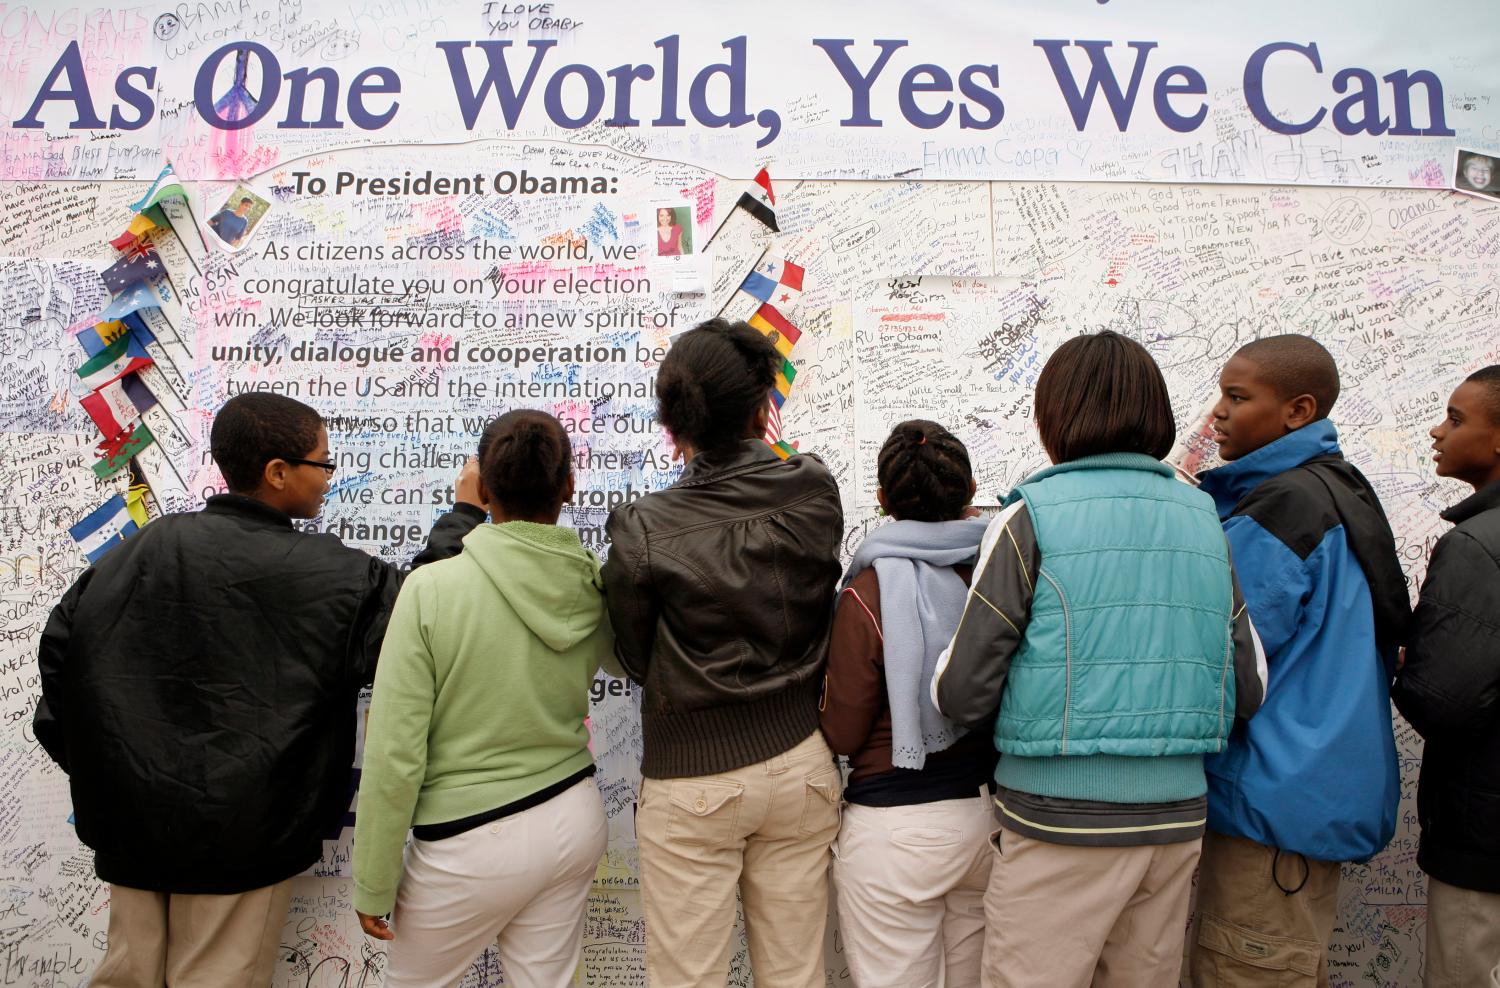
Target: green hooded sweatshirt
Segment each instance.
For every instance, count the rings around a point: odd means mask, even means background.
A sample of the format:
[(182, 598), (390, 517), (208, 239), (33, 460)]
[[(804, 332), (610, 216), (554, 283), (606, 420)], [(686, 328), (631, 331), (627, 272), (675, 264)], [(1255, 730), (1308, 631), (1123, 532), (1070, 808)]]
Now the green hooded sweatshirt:
[(520, 521), (481, 525), (465, 537), (461, 555), (415, 570), (406, 580), (392, 614), (377, 667), (356, 814), (354, 861), (356, 910), (379, 916), (391, 911), (402, 873), (402, 852), (409, 827), (453, 821), (510, 804), (587, 768), (592, 762), (587, 724), (590, 684), (599, 667), (620, 676), (604, 604), (599, 561), (571, 529)]

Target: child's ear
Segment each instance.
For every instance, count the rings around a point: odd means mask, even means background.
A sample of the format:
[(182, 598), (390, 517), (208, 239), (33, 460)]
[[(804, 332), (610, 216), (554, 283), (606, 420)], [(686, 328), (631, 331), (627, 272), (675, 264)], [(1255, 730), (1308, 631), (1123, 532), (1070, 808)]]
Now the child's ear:
[(1302, 394), (1284, 404), (1284, 423), (1289, 431), (1295, 431), (1315, 421), (1318, 415), (1318, 404), (1316, 398), (1309, 394)]
[(282, 491), (286, 488), (290, 465), (285, 461), (279, 458), (274, 458), (266, 463), (263, 469), (261, 486), (262, 490)]
[(977, 481), (972, 477), (969, 486), (969, 503), (971, 503), (977, 492)]
[(570, 469), (562, 494), (561, 503), (565, 504), (572, 501), (575, 495), (575, 479), (573, 474)]
[(878, 506), (882, 515), (889, 515), (889, 510), (885, 493), (883, 487), (877, 486), (876, 495)]

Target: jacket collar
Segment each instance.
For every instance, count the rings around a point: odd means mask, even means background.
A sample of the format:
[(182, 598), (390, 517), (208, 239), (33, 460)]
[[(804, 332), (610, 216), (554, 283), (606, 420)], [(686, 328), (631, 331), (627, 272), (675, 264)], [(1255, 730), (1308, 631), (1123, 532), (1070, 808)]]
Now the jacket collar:
[(745, 439), (735, 446), (725, 450), (701, 453), (694, 456), (684, 469), (679, 481), (673, 487), (694, 486), (770, 465), (783, 463), (781, 459), (762, 439)]
[(1143, 454), (1122, 452), (1090, 456), (1050, 466), (1031, 475), (1001, 500), (1007, 506), (1021, 498), (1020, 487), (1058, 475), (1073, 472), (1100, 469), (1125, 469), (1157, 473), (1167, 477), (1174, 477), (1174, 470), (1159, 460)]
[(1330, 420), (1324, 419), (1305, 426), (1238, 459), (1198, 475), (1200, 488), (1212, 496), (1221, 519), (1229, 517), (1241, 500), (1264, 481), (1303, 464), (1314, 457), (1340, 453), (1336, 429)]
[(208, 513), (239, 516), (268, 523), (289, 529), (294, 528), (291, 517), (279, 510), (254, 498), (237, 494), (228, 493), (211, 496), (205, 503), (204, 511)]
[(1441, 513), (1443, 519), (1454, 524), (1458, 524), (1488, 510), (1500, 509), (1500, 481), (1484, 487)]

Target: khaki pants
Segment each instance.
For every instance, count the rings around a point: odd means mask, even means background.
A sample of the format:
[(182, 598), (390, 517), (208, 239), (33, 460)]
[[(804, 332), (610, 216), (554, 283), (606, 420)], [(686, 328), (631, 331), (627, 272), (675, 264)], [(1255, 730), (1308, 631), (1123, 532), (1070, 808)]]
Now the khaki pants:
[(1336, 920), (1341, 863), (1312, 860), (1293, 852), (1282, 852), (1250, 840), (1209, 831), (1205, 838), (1199, 880), (1196, 931), (1190, 962), (1192, 988), (1290, 988), (1328, 985), (1327, 948)]
[(740, 887), (755, 983), (780, 988), (822, 988), (824, 980), (823, 944), (827, 913), (829, 847), (839, 827), (840, 776), (821, 733), (815, 732), (793, 749), (760, 763), (715, 776), (643, 781), (636, 821), (643, 903), (647, 926), (647, 979), (652, 988), (724, 988), (735, 921), (735, 888)]
[(1193, 873), (1199, 857), (1200, 840), (1151, 846), (1091, 847), (1051, 844), (1001, 829), (995, 836), (996, 858), (985, 900), (987, 931), (983, 964), (983, 988), (1153, 988), (1178, 984)]
[(588, 895), (607, 844), (607, 820), (596, 781), (589, 777), (541, 804), (446, 839), (411, 841), (391, 921), (397, 939), (390, 942), (384, 988), (450, 988), (458, 983), (489, 944), (497, 943), (506, 985), (516, 988), (564, 988), (571, 985), (581, 956)]
[(856, 988), (974, 988), (979, 982), (985, 927), (983, 897), (988, 886), (994, 855), (988, 839), (993, 827), (993, 803), (986, 788), (967, 798), (893, 807), (846, 805), (834, 853), (833, 876), (838, 895), (838, 920), (852, 979)]
[(1423, 982), (1424, 988), (1468, 988), (1475, 985), (1484, 985), (1493, 972), (1500, 971), (1500, 894), (1462, 889), (1428, 877), (1427, 948)]
[(270, 985), (279, 941), (291, 899), (292, 879), (236, 895), (195, 895), (152, 892), (111, 885), (107, 951), (90, 983), (93, 988), (161, 988), (165, 983), (175, 988), (265, 988)]

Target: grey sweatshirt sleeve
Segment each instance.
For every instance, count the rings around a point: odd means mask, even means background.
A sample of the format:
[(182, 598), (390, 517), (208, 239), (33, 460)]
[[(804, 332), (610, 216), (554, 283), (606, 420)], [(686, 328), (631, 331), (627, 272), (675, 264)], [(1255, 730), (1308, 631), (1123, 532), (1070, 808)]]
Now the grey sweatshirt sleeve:
[(1016, 502), (992, 520), (984, 535), (963, 614), (954, 638), (940, 657), (931, 685), (933, 703), (946, 717), (965, 727), (976, 727), (991, 721), (999, 707), (1009, 666), (1022, 641), (1028, 620), (1040, 559), (1034, 530), (1023, 501)]
[(1235, 713), (1236, 719), (1247, 720), (1254, 715), (1263, 702), (1267, 685), (1268, 669), (1266, 657), (1262, 644), (1254, 627), (1237, 578), (1231, 569), (1233, 598), (1232, 607), (1232, 638), (1236, 696)]

